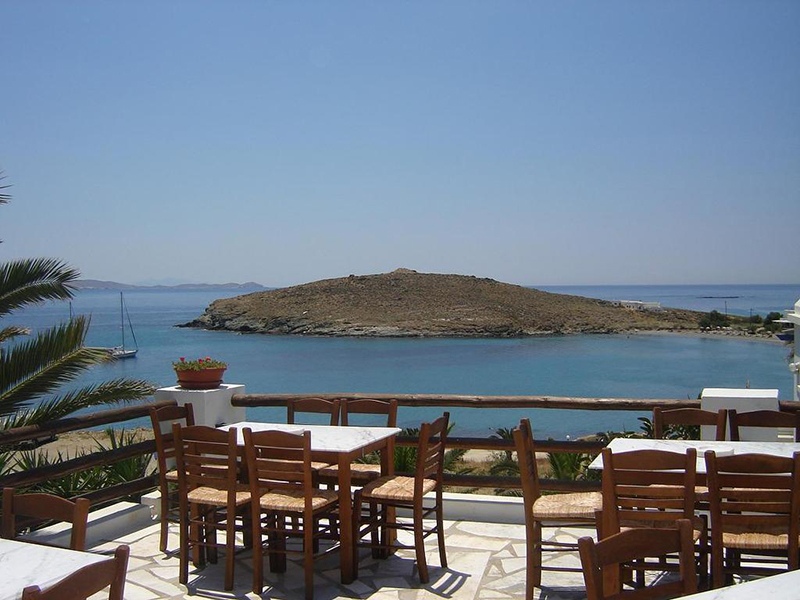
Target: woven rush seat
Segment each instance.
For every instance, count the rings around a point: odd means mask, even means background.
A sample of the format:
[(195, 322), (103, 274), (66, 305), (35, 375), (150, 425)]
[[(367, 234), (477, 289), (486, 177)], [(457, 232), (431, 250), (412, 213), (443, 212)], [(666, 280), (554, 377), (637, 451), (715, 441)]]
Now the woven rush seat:
[(574, 519), (594, 521), (595, 511), (603, 509), (602, 496), (601, 492), (582, 492), (580, 493), (572, 493), (541, 496), (534, 501), (532, 509), (533, 517), (538, 520), (557, 519), (561, 520)]
[(695, 496), (696, 502), (702, 502), (706, 503), (710, 502), (710, 493), (708, 487), (704, 486), (695, 486)]
[[(351, 463), (350, 467), (351, 471), (351, 477), (353, 481), (360, 482), (371, 481), (381, 476), (381, 466), (377, 464), (355, 463)], [(320, 475), (324, 477), (338, 478), (338, 465), (330, 465), (320, 470)]]
[(172, 471), (168, 471), (165, 475), (166, 480), (172, 482), (177, 482), (178, 480), (178, 471), (176, 470), (170, 470)]
[[(266, 510), (294, 512), (303, 513), (305, 506), (305, 498), (303, 490), (273, 490), (263, 494), (260, 498), (259, 503), (262, 508)], [(318, 510), (335, 502), (338, 500), (338, 493), (331, 490), (322, 490), (314, 489), (311, 501), (313, 510)]]
[[(362, 489), (362, 498), (367, 499), (372, 498), (386, 500), (406, 501), (411, 502), (414, 498), (414, 477), (406, 476), (383, 476), (365, 485)], [(436, 487), (436, 481), (432, 479), (424, 479), (422, 486), (423, 494), (433, 491)]]
[[(208, 487), (198, 487), (188, 493), (187, 497), (189, 502), (223, 507), (227, 506), (227, 490)], [(239, 484), (236, 490), (236, 505), (239, 506), (249, 502), (251, 496), (249, 488), (246, 484)]]
[(723, 530), (722, 535), (723, 546), (729, 548), (744, 550), (786, 550), (788, 546), (788, 534), (784, 528), (752, 527), (730, 527), (727, 531)]

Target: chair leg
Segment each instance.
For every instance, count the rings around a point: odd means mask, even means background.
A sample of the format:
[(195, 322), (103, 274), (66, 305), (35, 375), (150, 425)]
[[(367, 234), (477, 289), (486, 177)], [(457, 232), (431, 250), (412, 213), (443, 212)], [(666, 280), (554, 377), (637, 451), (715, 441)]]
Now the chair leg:
[(225, 589), (228, 591), (232, 590), (234, 586), (235, 548), (236, 542), (235, 535), (236, 511), (229, 509), (225, 515), (226, 525), (226, 545), (225, 568)]
[(315, 539), (315, 528), (310, 524), (316, 521), (312, 516), (310, 518), (311, 523), (307, 523), (303, 532), (304, 538), (303, 549), (304, 559), (305, 593), (306, 600), (313, 600), (313, 570), (314, 550), (313, 550)]
[(319, 552), (320, 548), (320, 541), (318, 536), (320, 525), (318, 517), (312, 517), (311, 523), (304, 524), (306, 528), (311, 528), (313, 536), (312, 537), (312, 543), (313, 551), (315, 554)]
[(206, 551), (205, 547), (197, 543), (204, 541), (203, 528), (199, 522), (201, 519), (201, 515), (204, 508), (206, 508), (192, 502), (189, 506), (189, 513), (192, 521), (195, 521), (189, 524), (189, 537), (194, 546), (193, 557), (195, 566), (200, 567), (204, 567), (206, 563)]
[(416, 557), (419, 576), (421, 583), (429, 583), (429, 576), (425, 552), (423, 532), (422, 506), (414, 506), (413, 517), (413, 526), (414, 532)]
[(283, 573), (286, 571), (287, 565), (286, 545), (287, 537), (285, 530), (287, 526), (286, 523), (286, 516), (282, 513), (278, 513), (276, 516), (276, 527), (279, 531), (276, 535), (276, 548), (278, 551), (275, 556), (276, 572)]
[(167, 484), (166, 489), (161, 489), (161, 497), (160, 501), (161, 513), (160, 542), (159, 546), (161, 553), (167, 553), (168, 530), (169, 522), (169, 511), (170, 507), (169, 496), (169, 488)]
[[(204, 520), (210, 524), (205, 527), (205, 535), (204, 542), (211, 544), (217, 544), (217, 531), (216, 526), (218, 522), (216, 511), (211, 511)], [(204, 549), (205, 556), (209, 563), (213, 564), (217, 564), (218, 560), (218, 550), (216, 546), (205, 546)]]
[[(383, 553), (382, 548), (378, 547), (380, 544), (380, 533), (381, 527), (376, 526), (370, 531), (370, 540), (373, 545), (372, 552), (372, 558), (377, 559), (383, 557)], [(370, 526), (376, 525), (378, 518), (378, 506), (376, 502), (370, 500), (369, 505), (369, 521)]]
[(441, 567), (445, 569), (448, 567), (446, 553), (445, 538), (445, 534), (443, 522), (443, 503), (441, 498), (437, 498), (436, 516), (437, 528), (438, 545)]
[(253, 552), (253, 593), (257, 595), (261, 595), (263, 588), (263, 553), (261, 523), (261, 513), (257, 503), (253, 503), (253, 507), (251, 507), (252, 515), (250, 521)]
[(712, 587), (715, 588), (723, 587), (725, 575), (724, 574), (724, 568), (723, 549), (717, 544), (712, 543)]
[(188, 581), (188, 566), (189, 558), (188, 537), (187, 533), (188, 525), (183, 511), (181, 511), (180, 520), (180, 525), (179, 537), (180, 541), (179, 550), (179, 583), (186, 585)]
[(526, 600), (532, 600), (533, 596), (534, 588), (541, 586), (542, 564), (542, 526), (540, 522), (535, 521), (528, 533), (529, 538), (526, 545), (526, 562), (527, 566), (526, 573)]

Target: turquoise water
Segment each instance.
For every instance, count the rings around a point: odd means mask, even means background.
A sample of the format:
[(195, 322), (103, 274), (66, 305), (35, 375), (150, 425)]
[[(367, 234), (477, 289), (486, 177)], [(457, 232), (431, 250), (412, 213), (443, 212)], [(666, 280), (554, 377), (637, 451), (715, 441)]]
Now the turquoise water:
[[(791, 378), (785, 362), (789, 349), (782, 345), (741, 339), (711, 339), (677, 336), (580, 335), (522, 339), (365, 339), (248, 335), (174, 328), (200, 314), (212, 299), (235, 294), (222, 292), (173, 292), (129, 291), (125, 295), (141, 349), (137, 358), (98, 367), (80, 381), (85, 383), (123, 376), (143, 378), (165, 386), (175, 383), (171, 362), (180, 356), (192, 357), (212, 355), (229, 363), (226, 381), (246, 384), (248, 392), (395, 392), (489, 394), (534, 394), (567, 396), (679, 398), (696, 397), (702, 387), (778, 387), (782, 398), (790, 398)], [(560, 438), (611, 429), (638, 429), (636, 412), (591, 411), (452, 409), (450, 415), (460, 433), (485, 435), (494, 427), (514, 425), (521, 416), (531, 416), (537, 435)], [(119, 343), (119, 294), (105, 291), (83, 291), (73, 301), (74, 311), (92, 315), (89, 343), (108, 347)], [(693, 308), (707, 300), (697, 297), (708, 294), (694, 286), (662, 286), (672, 300), (656, 295), (652, 285), (629, 288), (552, 288), (561, 292), (627, 299), (660, 299), (666, 305)], [(760, 307), (760, 313), (789, 308), (800, 295), (800, 286), (728, 286), (713, 295), (740, 296), (744, 302), (735, 309), (749, 311), (749, 304)], [(69, 317), (66, 303), (48, 303), (3, 320), (41, 328)], [(412, 425), (442, 412), (438, 409), (401, 409), (400, 424)], [(250, 419), (285, 419), (284, 411), (276, 409), (250, 409)]]

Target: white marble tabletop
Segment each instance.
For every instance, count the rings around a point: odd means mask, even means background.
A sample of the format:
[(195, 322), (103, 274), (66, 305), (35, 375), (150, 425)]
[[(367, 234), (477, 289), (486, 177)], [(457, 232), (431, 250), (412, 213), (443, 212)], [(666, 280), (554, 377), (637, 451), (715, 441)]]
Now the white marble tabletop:
[[(697, 452), (697, 473), (706, 473), (705, 466), (704, 453), (708, 450), (714, 450), (718, 455), (765, 454), (791, 458), (795, 452), (800, 451), (800, 443), (778, 442), (743, 442), (721, 441), (679, 440), (670, 440), (630, 438), (616, 438), (607, 446), (615, 453), (620, 453), (638, 450), (652, 449), (683, 453), (689, 448), (695, 448)], [(598, 455), (589, 466), (590, 469), (603, 470), (602, 455)]]
[(305, 431), (311, 432), (311, 451), (326, 452), (353, 452), (365, 447), (374, 442), (391, 437), (400, 433), (401, 429), (394, 427), (376, 427), (313, 425), (257, 422), (240, 422), (220, 427), (219, 429), (227, 430), (233, 427), (237, 428), (238, 443), (243, 445), (243, 428), (249, 428), (254, 432), (259, 431), (276, 430), (297, 433)]
[(0, 539), (0, 600), (15, 600), (20, 598), (25, 587), (35, 585), (45, 589), (85, 566), (110, 559), (112, 557), (107, 556), (22, 542), (14, 540)]
[(760, 578), (744, 583), (706, 591), (684, 597), (684, 600), (751, 600), (759, 598), (770, 598), (779, 599), (798, 598), (800, 594), (800, 571), (796, 570)]

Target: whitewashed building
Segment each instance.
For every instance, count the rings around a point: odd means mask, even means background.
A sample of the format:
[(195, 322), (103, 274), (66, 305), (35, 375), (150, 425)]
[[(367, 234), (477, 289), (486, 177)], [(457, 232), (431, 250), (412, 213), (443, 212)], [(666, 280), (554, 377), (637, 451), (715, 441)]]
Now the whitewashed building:
[(793, 399), (800, 402), (800, 352), (797, 343), (800, 338), (800, 298), (794, 305), (794, 310), (787, 311), (784, 318), (794, 324), (794, 347), (793, 354), (790, 361), (789, 367), (793, 374)]

